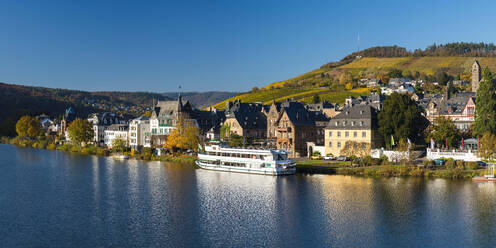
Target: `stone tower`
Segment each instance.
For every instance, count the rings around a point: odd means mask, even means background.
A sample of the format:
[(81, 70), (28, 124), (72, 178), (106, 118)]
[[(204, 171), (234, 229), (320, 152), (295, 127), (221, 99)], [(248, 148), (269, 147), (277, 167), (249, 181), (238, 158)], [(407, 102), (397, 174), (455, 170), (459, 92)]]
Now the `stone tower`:
[(477, 60), (476, 59), (472, 67), (472, 82), (471, 80), (472, 86), (472, 92), (477, 92), (478, 87), (481, 80), (481, 68)]

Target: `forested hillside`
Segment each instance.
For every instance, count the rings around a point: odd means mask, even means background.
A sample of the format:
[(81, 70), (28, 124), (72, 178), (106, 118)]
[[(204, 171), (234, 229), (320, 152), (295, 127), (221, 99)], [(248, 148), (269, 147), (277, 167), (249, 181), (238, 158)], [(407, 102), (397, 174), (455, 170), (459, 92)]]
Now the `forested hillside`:
[(10, 84), (0, 83), (0, 136), (5, 135), (11, 136), (15, 134), (15, 123), (20, 116), (28, 114), (31, 115), (38, 115), (44, 113), (54, 117), (60, 117), (70, 105), (76, 110), (76, 114), (81, 117), (85, 117), (92, 112), (99, 112), (110, 111), (131, 116), (137, 116), (141, 114), (148, 108), (152, 106), (155, 100), (165, 100), (169, 98), (157, 93), (135, 92), (90, 92), (61, 89), (55, 89), (40, 87), (34, 87)]

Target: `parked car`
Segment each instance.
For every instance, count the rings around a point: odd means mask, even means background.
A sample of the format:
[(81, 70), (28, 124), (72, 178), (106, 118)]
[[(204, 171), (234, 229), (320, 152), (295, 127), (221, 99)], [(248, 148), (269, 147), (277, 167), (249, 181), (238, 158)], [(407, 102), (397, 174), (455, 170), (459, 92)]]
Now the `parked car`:
[(440, 166), (445, 165), (445, 162), (447, 162), (443, 159), (434, 159), (436, 160), (432, 160), (434, 161), (434, 165)]
[(349, 159), (345, 156), (339, 156), (339, 158), (338, 156), (336, 160), (339, 161), (346, 161)]
[(487, 165), (485, 162), (481, 161), (477, 161), (478, 166), (481, 167), (486, 167)]
[(322, 156), (320, 155), (313, 155), (312, 154), (311, 159), (316, 160), (321, 160), (322, 158)]
[(334, 160), (335, 158), (335, 157), (331, 155), (326, 155), (328, 156), (324, 156), (323, 159), (326, 160)]

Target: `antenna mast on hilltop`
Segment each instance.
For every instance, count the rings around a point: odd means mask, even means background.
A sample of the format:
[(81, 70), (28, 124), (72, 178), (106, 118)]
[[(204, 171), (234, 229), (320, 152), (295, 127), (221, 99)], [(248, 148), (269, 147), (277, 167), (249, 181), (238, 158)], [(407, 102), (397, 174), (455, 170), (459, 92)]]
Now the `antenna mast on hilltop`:
[(357, 43), (357, 50), (358, 48), (357, 52), (360, 52), (360, 37), (358, 32)]
[(358, 32), (357, 41), (357, 54), (356, 59), (360, 59), (361, 57), (360, 53), (359, 55), (360, 49), (360, 37)]

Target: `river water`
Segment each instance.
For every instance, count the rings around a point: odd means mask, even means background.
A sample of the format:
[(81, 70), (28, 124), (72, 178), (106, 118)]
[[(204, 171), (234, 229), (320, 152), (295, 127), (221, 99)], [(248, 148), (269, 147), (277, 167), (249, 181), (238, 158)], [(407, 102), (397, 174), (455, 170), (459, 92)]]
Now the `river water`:
[(496, 243), (496, 184), (442, 179), (390, 178), (378, 179), (331, 175), (299, 175), (278, 177), (207, 171), (184, 165), (156, 162), (132, 161), (116, 161), (110, 158), (69, 154), (63, 152), (14, 147), (9, 145), (0, 145), (0, 247), (494, 247)]

